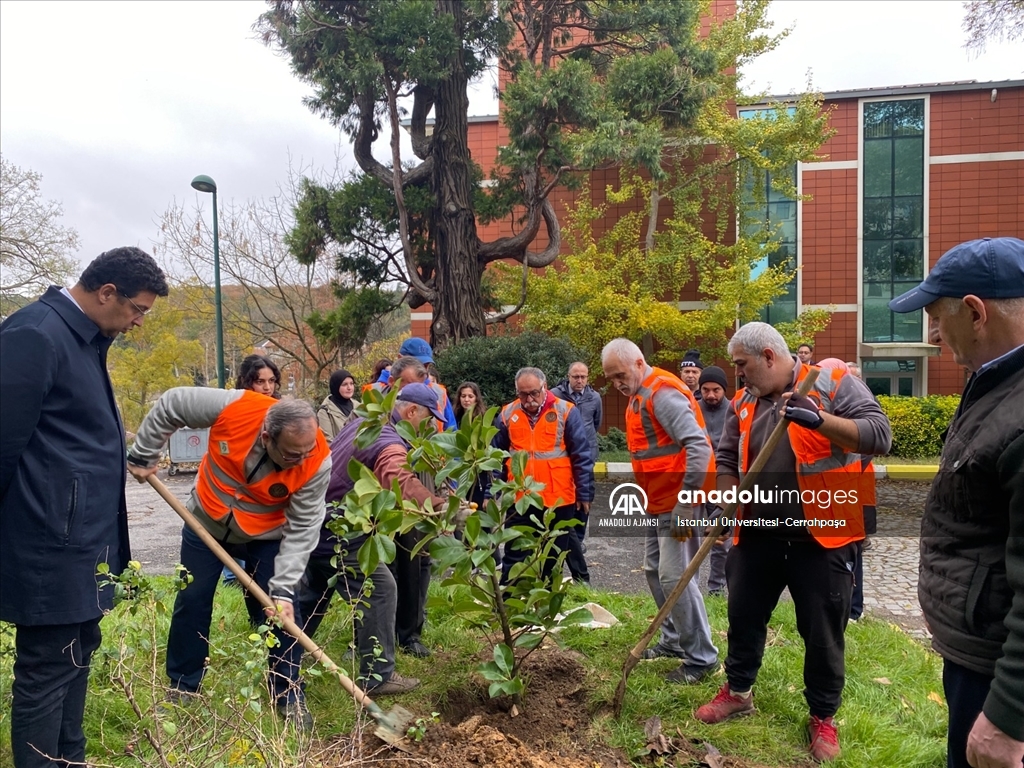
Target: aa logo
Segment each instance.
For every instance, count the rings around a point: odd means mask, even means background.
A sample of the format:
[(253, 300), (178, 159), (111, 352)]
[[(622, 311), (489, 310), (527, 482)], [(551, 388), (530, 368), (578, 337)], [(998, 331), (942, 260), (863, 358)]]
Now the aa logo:
[(609, 500), (612, 516), (619, 514), (626, 516), (631, 516), (635, 514), (645, 514), (648, 501), (646, 493), (641, 487), (633, 483), (624, 483), (615, 487), (610, 493)]

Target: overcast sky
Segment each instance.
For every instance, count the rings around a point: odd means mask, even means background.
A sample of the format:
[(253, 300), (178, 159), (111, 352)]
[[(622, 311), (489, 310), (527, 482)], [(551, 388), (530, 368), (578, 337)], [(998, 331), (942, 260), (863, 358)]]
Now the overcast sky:
[[(5, 0), (0, 4), (0, 148), (6, 160), (43, 174), (42, 195), (64, 204), (64, 223), (78, 230), (83, 244), (78, 258), (85, 263), (109, 247), (135, 244), (147, 250), (158, 237), (159, 217), (173, 201), (207, 202), (190, 188), (191, 179), (202, 172), (215, 178), (222, 201), (274, 195), (292, 168), (332, 169), (352, 165), (347, 139), (301, 104), (309, 89), (292, 76), (287, 62), (255, 39), (251, 26), (265, 7), (261, 2), (37, 2)], [(764, 57), (746, 72), (750, 89), (780, 94), (803, 91), (810, 77), (816, 89), (825, 91), (959, 80), (1024, 79), (1024, 45), (991, 44), (982, 56), (970, 56), (963, 48), (960, 1), (777, 0), (771, 14), (778, 28), (795, 27), (780, 49)], [(474, 103), (474, 114), (495, 113), (491, 82), (484, 82)]]

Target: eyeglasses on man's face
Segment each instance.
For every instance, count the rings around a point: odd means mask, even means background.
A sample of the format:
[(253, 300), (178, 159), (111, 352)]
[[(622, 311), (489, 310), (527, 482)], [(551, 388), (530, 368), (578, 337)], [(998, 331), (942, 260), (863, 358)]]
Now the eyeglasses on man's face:
[(139, 317), (144, 317), (151, 312), (152, 308), (148, 308), (144, 309), (138, 306), (126, 292), (119, 288), (117, 289), (118, 293), (126, 299), (136, 311)]
[(532, 400), (539, 399), (544, 393), (544, 388), (542, 387), (531, 391), (527, 391), (517, 390), (517, 395), (520, 400)]

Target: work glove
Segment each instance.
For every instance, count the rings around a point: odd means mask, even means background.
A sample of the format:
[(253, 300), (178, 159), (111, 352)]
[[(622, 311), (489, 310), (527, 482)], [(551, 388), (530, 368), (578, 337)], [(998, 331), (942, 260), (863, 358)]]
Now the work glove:
[(695, 519), (701, 517), (701, 507), (687, 504), (677, 504), (671, 512), (672, 518), (670, 526), (670, 534), (672, 538), (678, 541), (686, 541), (693, 537), (695, 532), (692, 527), (677, 524), (679, 520)]
[(824, 421), (819, 407), (811, 398), (794, 394), (787, 402), (784, 411), (784, 418), (802, 427), (816, 431)]

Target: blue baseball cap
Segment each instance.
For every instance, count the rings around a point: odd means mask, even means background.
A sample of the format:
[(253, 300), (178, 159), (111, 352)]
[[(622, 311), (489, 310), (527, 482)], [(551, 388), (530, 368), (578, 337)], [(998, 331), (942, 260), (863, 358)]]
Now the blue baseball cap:
[(983, 299), (995, 299), (1024, 297), (1024, 240), (1012, 237), (975, 239), (961, 244), (944, 253), (920, 285), (890, 301), (888, 305), (893, 312), (904, 313), (920, 310), (941, 297), (962, 298), (971, 294)]
[(426, 407), (434, 418), (444, 421), (444, 417), (438, 409), (438, 399), (436, 394), (430, 387), (425, 384), (419, 383), (406, 384), (400, 391), (396, 401), (414, 403)]
[(422, 339), (414, 337), (405, 341), (400, 347), (399, 354), (403, 356), (411, 356), (416, 358), (425, 365), (434, 362), (432, 355), (432, 349), (429, 343)]

